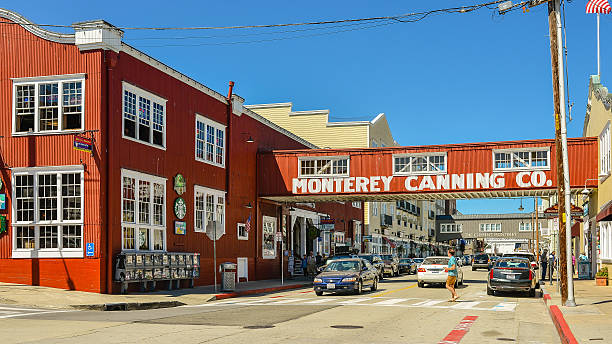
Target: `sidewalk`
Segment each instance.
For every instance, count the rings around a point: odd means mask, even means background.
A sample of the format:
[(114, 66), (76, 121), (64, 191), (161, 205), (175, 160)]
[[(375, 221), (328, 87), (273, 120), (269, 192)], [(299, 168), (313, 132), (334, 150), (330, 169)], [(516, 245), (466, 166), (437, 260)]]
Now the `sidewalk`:
[(44, 287), (5, 283), (0, 283), (0, 304), (47, 308), (74, 309), (107, 310), (129, 310), (173, 307), (188, 304), (201, 304), (213, 300), (292, 289), (311, 286), (311, 280), (301, 277), (290, 280), (285, 280), (282, 286), (280, 280), (263, 280), (237, 283), (235, 292), (226, 293), (222, 292), (215, 292), (213, 285), (167, 291), (158, 291), (146, 293), (132, 293), (125, 295), (117, 295), (101, 294)]
[(541, 285), (544, 291), (550, 294), (549, 306), (557, 306), (578, 343), (612, 343), (612, 286), (595, 286), (595, 280), (582, 280), (574, 279), (574, 294), (577, 307), (566, 307), (561, 305), (561, 298), (556, 281), (551, 285), (547, 282)]

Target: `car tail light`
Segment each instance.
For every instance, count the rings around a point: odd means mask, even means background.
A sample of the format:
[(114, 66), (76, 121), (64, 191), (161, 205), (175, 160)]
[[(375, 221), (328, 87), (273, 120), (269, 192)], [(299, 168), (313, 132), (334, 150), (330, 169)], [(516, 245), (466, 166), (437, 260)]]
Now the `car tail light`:
[(426, 272), (426, 269), (424, 268), (420, 268), (419, 267), (418, 272)]
[(533, 278), (533, 272), (531, 269), (529, 272), (529, 279), (532, 280)]
[(492, 279), (493, 278), (494, 270), (495, 269), (491, 269), (490, 271), (489, 278)]

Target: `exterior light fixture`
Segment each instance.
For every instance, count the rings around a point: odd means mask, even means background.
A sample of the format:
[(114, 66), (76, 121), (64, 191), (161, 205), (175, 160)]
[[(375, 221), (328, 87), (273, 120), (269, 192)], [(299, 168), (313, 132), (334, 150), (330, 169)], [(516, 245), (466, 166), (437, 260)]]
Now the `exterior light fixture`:
[(251, 203), (250, 202), (245, 205), (243, 206), (248, 209), (252, 209), (253, 207)]
[(587, 196), (590, 194), (590, 190), (589, 190), (586, 188), (582, 190), (581, 193), (582, 195)]
[(524, 208), (522, 204), (522, 197), (521, 199), (521, 203), (518, 209), (518, 210), (522, 212), (523, 210), (524, 212)]
[(254, 143), (254, 139), (250, 136), (249, 137), (246, 141), (248, 143)]

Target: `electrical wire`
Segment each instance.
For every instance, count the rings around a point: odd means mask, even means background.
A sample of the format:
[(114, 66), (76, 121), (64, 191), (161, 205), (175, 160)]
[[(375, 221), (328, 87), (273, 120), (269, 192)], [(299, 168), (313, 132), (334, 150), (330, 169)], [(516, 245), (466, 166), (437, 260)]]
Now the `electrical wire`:
[(567, 58), (568, 54), (567, 43), (566, 24), (565, 11), (565, 1), (561, 1), (562, 9), (562, 18), (563, 32), (564, 44), (563, 48), (565, 57), (564, 62), (565, 71), (566, 91), (567, 99), (566, 104), (568, 112), (568, 121), (572, 121), (571, 113), (573, 105), (570, 101), (570, 95), (568, 65)]

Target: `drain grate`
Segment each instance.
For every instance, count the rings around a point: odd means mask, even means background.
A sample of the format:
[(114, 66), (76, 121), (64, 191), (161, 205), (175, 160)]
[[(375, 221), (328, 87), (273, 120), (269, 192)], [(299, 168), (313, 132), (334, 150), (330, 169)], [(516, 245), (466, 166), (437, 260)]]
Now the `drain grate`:
[(331, 328), (342, 329), (358, 329), (363, 328), (363, 326), (355, 325), (332, 325)]
[(605, 339), (603, 338), (590, 338), (589, 341), (602, 341)]
[(244, 326), (243, 328), (246, 329), (261, 329), (272, 328), (275, 326), (273, 325), (252, 325), (248, 326)]
[(501, 337), (503, 338), (497, 338), (498, 341), (503, 341), (514, 342), (517, 340), (510, 338), (505, 338)]

